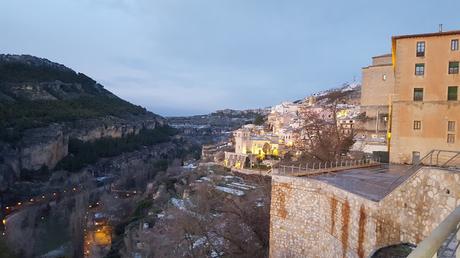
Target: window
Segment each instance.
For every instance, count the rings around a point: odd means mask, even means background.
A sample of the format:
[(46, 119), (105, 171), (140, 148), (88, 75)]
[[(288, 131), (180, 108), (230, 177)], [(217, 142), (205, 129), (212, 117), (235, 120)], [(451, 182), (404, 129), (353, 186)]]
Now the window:
[(413, 125), (413, 129), (416, 130), (421, 130), (421, 121), (415, 120)]
[(417, 42), (416, 52), (416, 56), (418, 57), (422, 57), (425, 56), (425, 42), (421, 41), (423, 42)]
[(385, 74), (383, 74), (382, 79), (384, 81), (386, 81), (387, 77), (387, 75)]
[(416, 101), (423, 101), (423, 88), (414, 88), (413, 100)]
[(448, 73), (451, 74), (458, 74), (459, 72), (459, 62), (457, 61), (451, 61), (453, 62), (449, 62), (449, 68)]
[(448, 121), (448, 132), (455, 132), (456, 122), (454, 121)]
[(447, 143), (455, 143), (455, 134), (448, 134), (447, 137)]
[(456, 101), (458, 98), (458, 87), (456, 86), (449, 86), (448, 89), (448, 98), (446, 98), (450, 101)]
[(451, 49), (452, 51), (456, 51), (459, 50), (459, 40), (457, 39), (455, 39), (451, 41)]
[(421, 76), (419, 75), (424, 75), (425, 68), (425, 64), (421, 63), (420, 64), (416, 64), (415, 67), (415, 75)]

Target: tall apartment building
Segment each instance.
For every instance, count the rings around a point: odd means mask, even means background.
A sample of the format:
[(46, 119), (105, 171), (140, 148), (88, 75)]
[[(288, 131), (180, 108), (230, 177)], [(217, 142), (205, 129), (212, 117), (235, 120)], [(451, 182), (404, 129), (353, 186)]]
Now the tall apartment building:
[(459, 42), (460, 38), (460, 31), (397, 36), (392, 37), (392, 60), (395, 78), (394, 93), (390, 95), (392, 100), (391, 115), (391, 122), (390, 161), (396, 163), (413, 163), (433, 149), (454, 150), (460, 150), (459, 128), (460, 118), (460, 105), (458, 91), (460, 84), (459, 64), (460, 58)]
[(390, 95), (394, 93), (394, 83), (395, 85), (392, 57), (391, 53), (379, 56), (372, 57), (372, 65), (362, 68), (362, 78), (361, 101), (361, 110), (366, 113), (366, 118), (362, 126), (362, 130), (365, 143), (369, 146), (366, 149), (383, 151), (387, 150), (387, 131), (388, 127)]

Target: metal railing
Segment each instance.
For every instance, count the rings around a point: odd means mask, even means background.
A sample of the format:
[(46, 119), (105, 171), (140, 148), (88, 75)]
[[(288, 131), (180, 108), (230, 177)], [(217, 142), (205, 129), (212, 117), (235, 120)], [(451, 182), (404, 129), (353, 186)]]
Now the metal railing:
[(314, 162), (305, 164), (293, 165), (280, 165), (273, 169), (273, 174), (281, 175), (294, 176), (304, 176), (313, 175), (332, 172), (354, 168), (357, 168), (373, 166), (381, 164), (380, 159), (368, 158), (367, 159), (353, 160), (340, 160), (321, 162)]
[[(408, 257), (411, 258), (460, 257), (459, 244), (460, 246), (460, 237), (459, 233), (460, 225), (460, 205), (444, 219), (431, 233), (426, 239), (422, 241)], [(409, 169), (414, 172), (424, 166), (437, 167), (452, 170), (460, 170), (460, 151), (440, 150), (432, 150), (416, 163)]]
[(400, 184), (403, 178), (414, 176), (417, 171), (424, 166), (433, 167), (437, 167), (452, 170), (456, 170), (460, 169), (460, 151), (440, 150), (435, 149), (430, 151), (417, 162), (413, 164), (407, 169), (406, 169), (402, 175), (394, 179), (388, 188), (386, 195), (390, 194), (396, 186)]
[(451, 168), (460, 167), (460, 151), (446, 150), (439, 150), (435, 149), (437, 150), (433, 150), (428, 153), (414, 165), (417, 166), (432, 166), (446, 168)]
[(460, 255), (458, 248), (459, 246), (459, 237), (458, 232), (460, 228), (459, 226), (460, 220), (460, 205), (443, 221), (435, 228), (427, 238), (420, 243), (418, 245), (410, 254), (407, 258), (425, 258), (448, 257), (459, 257), (456, 255)]

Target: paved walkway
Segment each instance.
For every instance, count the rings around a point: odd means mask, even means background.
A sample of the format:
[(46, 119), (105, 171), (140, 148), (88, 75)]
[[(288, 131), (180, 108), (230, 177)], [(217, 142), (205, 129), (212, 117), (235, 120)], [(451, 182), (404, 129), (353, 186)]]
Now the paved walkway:
[(374, 167), (349, 169), (340, 172), (311, 176), (310, 178), (325, 182), (345, 190), (359, 195), (371, 200), (378, 201), (382, 199), (390, 192), (407, 179), (414, 171), (407, 171), (411, 166), (399, 165), (388, 165), (387, 164)]

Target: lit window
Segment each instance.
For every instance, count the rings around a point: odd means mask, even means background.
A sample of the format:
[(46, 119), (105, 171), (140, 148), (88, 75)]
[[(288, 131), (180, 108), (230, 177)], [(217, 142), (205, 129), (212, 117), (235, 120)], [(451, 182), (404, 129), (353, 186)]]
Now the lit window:
[(386, 81), (387, 77), (387, 75), (385, 73), (382, 77), (382, 80), (385, 81)]
[(450, 101), (456, 101), (458, 98), (458, 87), (456, 86), (449, 86), (448, 89), (448, 98), (446, 98)]
[(457, 39), (455, 39), (451, 41), (451, 49), (452, 51), (456, 51), (459, 50), (459, 40)]
[(459, 72), (459, 62), (457, 61), (452, 61), (454, 62), (449, 62), (449, 68), (448, 73), (451, 74), (458, 74)]
[(447, 137), (447, 143), (455, 143), (455, 134), (448, 134)]
[(451, 132), (455, 132), (456, 122), (454, 121), (448, 121), (448, 131)]
[(415, 75), (421, 76), (419, 75), (424, 75), (425, 68), (425, 64), (421, 63), (417, 64), (415, 66)]
[(413, 129), (416, 130), (421, 130), (421, 121), (415, 120), (413, 125)]
[(425, 42), (417, 42), (416, 56), (419, 57), (423, 57), (425, 54)]
[(423, 101), (423, 88), (414, 88), (413, 99), (415, 101)]

